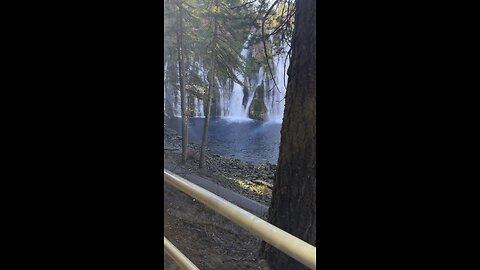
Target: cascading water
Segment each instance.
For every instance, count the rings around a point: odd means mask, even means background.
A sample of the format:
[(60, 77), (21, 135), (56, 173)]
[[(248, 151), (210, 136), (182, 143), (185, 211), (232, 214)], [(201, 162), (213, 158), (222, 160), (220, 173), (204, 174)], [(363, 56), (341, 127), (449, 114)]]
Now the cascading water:
[[(256, 78), (250, 78), (237, 74), (238, 79), (244, 82), (247, 89), (248, 97), (244, 99), (244, 87), (238, 83), (228, 80), (222, 83), (218, 83), (219, 87), (218, 91), (219, 95), (217, 98), (217, 116), (224, 118), (229, 121), (236, 122), (253, 121), (248, 116), (248, 112), (253, 100), (257, 87), (263, 83), (265, 88), (263, 101), (267, 109), (267, 120), (273, 122), (282, 122), (285, 102), (286, 85), (287, 77), (285, 70), (289, 63), (285, 54), (274, 55), (272, 70), (278, 89), (275, 87), (268, 70), (266, 70), (262, 67), (259, 68)], [(164, 109), (167, 103), (171, 104), (174, 117), (181, 117), (180, 91), (174, 87), (171, 83), (165, 83)], [(203, 100), (193, 96), (193, 117), (204, 117), (204, 104)], [(206, 81), (206, 70), (197, 62), (196, 67), (199, 77)], [(245, 59), (248, 53), (248, 49), (243, 49), (241, 53)], [(166, 68), (176, 67), (176, 65), (167, 66)]]
[[(241, 122), (246, 121), (250, 121), (253, 119), (248, 118), (248, 111), (249, 103), (245, 107), (243, 104), (244, 95), (243, 88), (239, 83), (233, 82), (233, 86), (230, 92), (231, 93), (229, 97), (228, 108), (222, 116), (226, 119), (230, 121)], [(245, 58), (247, 57), (248, 51), (247, 49), (242, 49), (241, 55)], [(246, 81), (241, 74), (236, 74), (239, 80), (245, 83)]]
[(194, 97), (194, 113), (193, 117), (203, 118), (205, 117), (203, 111), (203, 100), (196, 97)]
[[(263, 83), (266, 87), (264, 93), (264, 102), (267, 109), (267, 121), (282, 123), (285, 101), (286, 86), (287, 76), (285, 72), (285, 68), (289, 63), (285, 54), (280, 54), (273, 57), (273, 68), (272, 66), (276, 84), (278, 88), (274, 87), (273, 81), (268, 79), (271, 75), (261, 66), (258, 72), (257, 77), (249, 80), (248, 95), (246, 106), (243, 106), (242, 102), (244, 98), (244, 94), (242, 86), (236, 83), (235, 83), (231, 92), (229, 107), (226, 111), (227, 113), (223, 117), (229, 120), (242, 121), (247, 121), (251, 120), (248, 116), (248, 110), (252, 103), (257, 87)], [(246, 57), (247, 50), (242, 50), (242, 55)], [(247, 82), (240, 74), (239, 76), (240, 79)]]
[(274, 82), (270, 83), (271, 87), (271, 91), (265, 91), (265, 100), (268, 111), (267, 113), (269, 121), (278, 122), (282, 122), (285, 103), (286, 83), (288, 80), (288, 76), (285, 71), (285, 67), (289, 65), (289, 62), (285, 54), (280, 54), (273, 57), (274, 71), (273, 71), (275, 78), (276, 88)]
[(235, 119), (239, 120), (244, 119), (248, 119), (246, 113), (245, 109), (242, 103), (243, 97), (244, 96), (243, 89), (239, 84), (235, 83), (233, 87), (231, 97), (230, 99), (228, 112), (226, 116), (225, 117), (233, 120)]
[[(178, 79), (178, 75), (176, 74), (178, 66), (176, 62), (169, 63), (167, 60), (164, 67), (164, 109), (166, 116), (181, 117), (181, 94), (177, 84), (175, 87), (175, 83)], [(203, 100), (194, 95), (190, 95), (187, 91), (187, 100), (192, 100), (191, 106), (193, 106), (191, 116), (201, 118), (205, 117), (204, 114), (204, 105)], [(203, 71), (199, 63), (195, 63), (194, 68), (198, 74), (199, 78), (204, 79)]]
[[(203, 118), (205, 117), (204, 112), (204, 104), (203, 99), (197, 98), (199, 97), (194, 96), (194, 107), (193, 109), (194, 113), (193, 117)], [(206, 77), (203, 69), (201, 64), (199, 62), (195, 62), (195, 71), (196, 69), (198, 75), (201, 80), (206, 80)]]

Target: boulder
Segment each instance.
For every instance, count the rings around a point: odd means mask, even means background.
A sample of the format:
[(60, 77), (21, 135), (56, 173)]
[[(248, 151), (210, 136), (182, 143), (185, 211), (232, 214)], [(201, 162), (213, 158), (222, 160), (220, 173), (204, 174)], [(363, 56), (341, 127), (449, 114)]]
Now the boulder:
[(267, 107), (265, 106), (264, 97), (264, 90), (265, 92), (263, 81), (262, 84), (256, 88), (253, 99), (248, 111), (249, 117), (260, 121), (265, 121), (267, 118)]

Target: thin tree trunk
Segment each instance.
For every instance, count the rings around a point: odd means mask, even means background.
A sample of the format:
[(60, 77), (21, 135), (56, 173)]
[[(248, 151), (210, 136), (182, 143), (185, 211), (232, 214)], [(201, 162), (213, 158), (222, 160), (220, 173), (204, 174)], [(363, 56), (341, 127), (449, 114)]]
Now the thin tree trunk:
[[(206, 151), (208, 143), (208, 131), (211, 114), (212, 97), (212, 93), (215, 86), (215, 81), (216, 77), (215, 70), (215, 50), (217, 39), (217, 29), (218, 31), (217, 23), (217, 19), (216, 14), (214, 18), (214, 23), (213, 38), (212, 43), (213, 45), (211, 54), (211, 61), (212, 61), (210, 74), (208, 75), (209, 85), (207, 95), (207, 111), (205, 115), (205, 121), (204, 125), (202, 141), (201, 146), (199, 166), (200, 169), (204, 170), (206, 169), (205, 164), (206, 155)], [(215, 5), (218, 6), (218, 1), (215, 1)]]
[(209, 85), (207, 95), (207, 111), (205, 115), (205, 121), (203, 130), (203, 134), (201, 146), (200, 157), (199, 168), (203, 170), (207, 167), (205, 167), (206, 151), (208, 143), (208, 130), (210, 119), (211, 114), (212, 96), (215, 80), (215, 66), (213, 63), (211, 71), (212, 75), (210, 76), (209, 77)]
[[(285, 110), (281, 133), (280, 151), (276, 177), (274, 181), (272, 200), (269, 210), (268, 221), (276, 226), (309, 243), (316, 246), (316, 114), (316, 0), (296, 0), (295, 25), (292, 42), (292, 60), (288, 70), (288, 83), (285, 102)], [(308, 269), (307, 267), (293, 259), (263, 241), (260, 251), (260, 258), (265, 258), (271, 270), (284, 269)]]
[(177, 4), (179, 9), (178, 21), (177, 42), (178, 62), (180, 91), (181, 95), (181, 104), (182, 126), (182, 163), (185, 164), (187, 159), (188, 135), (188, 123), (187, 104), (186, 89), (185, 91), (184, 78), (185, 74), (184, 69), (184, 53), (183, 34), (184, 30), (183, 23), (183, 11), (182, 0), (178, 0)]

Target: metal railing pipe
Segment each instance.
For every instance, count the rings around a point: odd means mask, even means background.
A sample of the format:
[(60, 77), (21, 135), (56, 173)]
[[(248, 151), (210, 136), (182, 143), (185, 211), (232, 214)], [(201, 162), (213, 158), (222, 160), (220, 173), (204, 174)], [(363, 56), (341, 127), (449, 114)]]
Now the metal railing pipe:
[(164, 249), (166, 252), (177, 264), (179, 266), (183, 269), (190, 270), (199, 270), (199, 268), (197, 267), (182, 253), (165, 237), (164, 238)]
[(169, 171), (164, 168), (164, 181), (190, 196), (194, 198), (223, 216), (270, 244), (311, 269), (316, 269), (316, 248), (296, 237), (265, 221), (246, 211), (218, 196), (196, 185)]

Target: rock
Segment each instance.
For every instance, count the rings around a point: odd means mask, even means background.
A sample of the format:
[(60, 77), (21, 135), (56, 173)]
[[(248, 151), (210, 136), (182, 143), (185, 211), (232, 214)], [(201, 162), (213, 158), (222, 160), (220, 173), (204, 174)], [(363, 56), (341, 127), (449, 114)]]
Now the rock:
[(244, 108), (245, 108), (248, 102), (249, 95), (249, 91), (248, 87), (244, 86), (243, 89), (244, 97), (243, 95), (242, 104)]
[(256, 88), (253, 99), (250, 106), (248, 110), (248, 114), (250, 118), (258, 120), (263, 121), (267, 119), (267, 107), (265, 106), (264, 99), (264, 90), (265, 92), (263, 81), (262, 84)]

